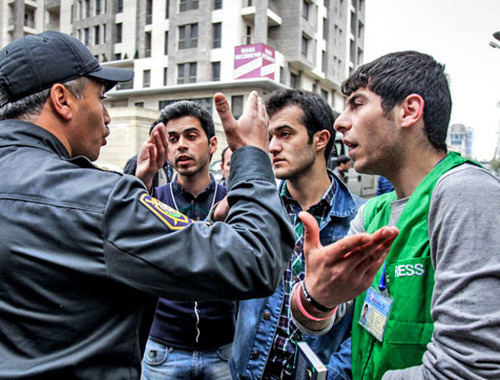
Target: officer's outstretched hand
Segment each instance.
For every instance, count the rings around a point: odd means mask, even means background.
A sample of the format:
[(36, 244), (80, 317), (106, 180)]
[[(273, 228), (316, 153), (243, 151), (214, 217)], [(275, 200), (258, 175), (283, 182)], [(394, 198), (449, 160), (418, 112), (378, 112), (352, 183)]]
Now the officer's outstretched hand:
[(137, 160), (136, 177), (143, 181), (143, 182), (150, 191), (151, 189), (154, 176), (167, 160), (167, 136), (164, 124), (159, 122), (154, 128), (149, 138), (143, 144), (138, 154)]
[(225, 131), (227, 142), (230, 148), (233, 152), (237, 149), (243, 146), (255, 146), (264, 150), (267, 152), (269, 139), (268, 134), (268, 117), (263, 103), (256, 91), (252, 91), (249, 96), (246, 103), (244, 112), (238, 120), (235, 120), (231, 112), (228, 101), (222, 93), (216, 93), (214, 96), (215, 105), (221, 119), (223, 127)]
[(399, 232), (398, 227), (383, 227), (372, 234), (364, 233), (348, 236), (332, 244), (323, 247), (320, 242), (318, 225), (314, 217), (306, 212), (302, 212), (298, 215), (304, 224), (304, 250), (306, 265), (305, 285), (308, 291), (314, 300), (326, 307), (331, 308), (355, 298), (364, 292), (372, 283), (376, 274), (383, 263), (391, 247)]

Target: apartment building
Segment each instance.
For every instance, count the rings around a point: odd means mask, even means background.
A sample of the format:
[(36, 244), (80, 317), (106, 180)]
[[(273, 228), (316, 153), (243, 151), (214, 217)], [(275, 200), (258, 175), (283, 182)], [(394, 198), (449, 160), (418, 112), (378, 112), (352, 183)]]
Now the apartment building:
[(113, 164), (122, 168), (127, 159), (135, 153), (146, 138), (151, 124), (165, 105), (180, 99), (190, 99), (198, 101), (214, 112), (220, 151), (225, 145), (225, 138), (217, 116), (213, 109), (212, 95), (221, 90), (231, 101), (233, 113), (237, 116), (241, 114), (248, 93), (254, 89), (264, 96), (275, 89), (285, 87), (300, 88), (316, 92), (326, 99), (336, 111), (341, 111), (344, 105), (344, 98), (340, 90), (341, 81), (363, 61), (365, 13), (365, 0), (77, 0), (0, 0), (0, 41), (2, 46), (19, 37), (48, 30), (59, 30), (73, 35), (83, 42), (104, 65), (130, 68), (136, 72), (133, 81), (119, 85), (109, 93), (109, 110), (112, 118), (110, 139), (107, 146), (103, 148), (99, 162)]

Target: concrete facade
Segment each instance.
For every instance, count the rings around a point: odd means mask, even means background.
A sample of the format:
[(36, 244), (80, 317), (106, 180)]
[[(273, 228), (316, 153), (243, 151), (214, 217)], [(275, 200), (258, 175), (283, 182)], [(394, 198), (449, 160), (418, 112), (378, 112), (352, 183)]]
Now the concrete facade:
[[(121, 84), (109, 93), (109, 109), (112, 120), (110, 127), (112, 133), (98, 161), (122, 167), (130, 156), (135, 154), (146, 137), (151, 123), (159, 114), (159, 110), (169, 102), (181, 99), (196, 99), (213, 110), (212, 95), (220, 90), (232, 101), (235, 113), (241, 112), (239, 108), (251, 90), (255, 89), (263, 96), (277, 88), (296, 87), (316, 92), (322, 96), (339, 112), (343, 109), (345, 100), (340, 90), (341, 81), (363, 61), (364, 35), (364, 0), (142, 0), (0, 0), (0, 42), (2, 46), (26, 34), (36, 34), (48, 29), (64, 31), (84, 42), (102, 64), (133, 69), (136, 75), (131, 83)], [(275, 53), (274, 79), (259, 77), (234, 80), (234, 58), (236, 45), (267, 44)], [(214, 115), (219, 143), (219, 150), (214, 159), (226, 144), (216, 111)], [(222, 32), (217, 35), (217, 27)]]

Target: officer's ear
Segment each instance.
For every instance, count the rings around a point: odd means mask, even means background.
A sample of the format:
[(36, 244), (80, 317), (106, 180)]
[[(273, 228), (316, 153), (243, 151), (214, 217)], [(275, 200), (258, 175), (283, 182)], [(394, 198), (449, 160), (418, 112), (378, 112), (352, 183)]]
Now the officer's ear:
[(73, 94), (63, 84), (57, 83), (50, 88), (50, 92), (49, 97), (51, 105), (53, 112), (63, 119), (68, 121), (73, 118), (73, 112), (72, 108), (74, 105), (76, 100)]

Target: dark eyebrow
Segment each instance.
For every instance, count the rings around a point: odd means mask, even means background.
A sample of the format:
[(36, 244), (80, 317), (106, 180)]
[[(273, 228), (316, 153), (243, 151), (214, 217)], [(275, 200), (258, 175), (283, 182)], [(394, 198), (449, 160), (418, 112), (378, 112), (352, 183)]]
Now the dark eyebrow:
[(287, 124), (282, 124), (284, 125), (281, 125), (277, 127), (276, 127), (269, 131), (273, 133), (278, 132), (286, 128), (293, 128), (291, 127)]
[(172, 131), (168, 131), (167, 134), (170, 135), (175, 135), (189, 133), (194, 131), (196, 132), (200, 131), (195, 127), (191, 127), (181, 131), (182, 132)]
[(350, 105), (352, 105), (357, 99), (362, 98), (364, 99), (366, 97), (362, 94), (357, 94), (355, 95), (354, 95), (348, 99), (349, 106)]

